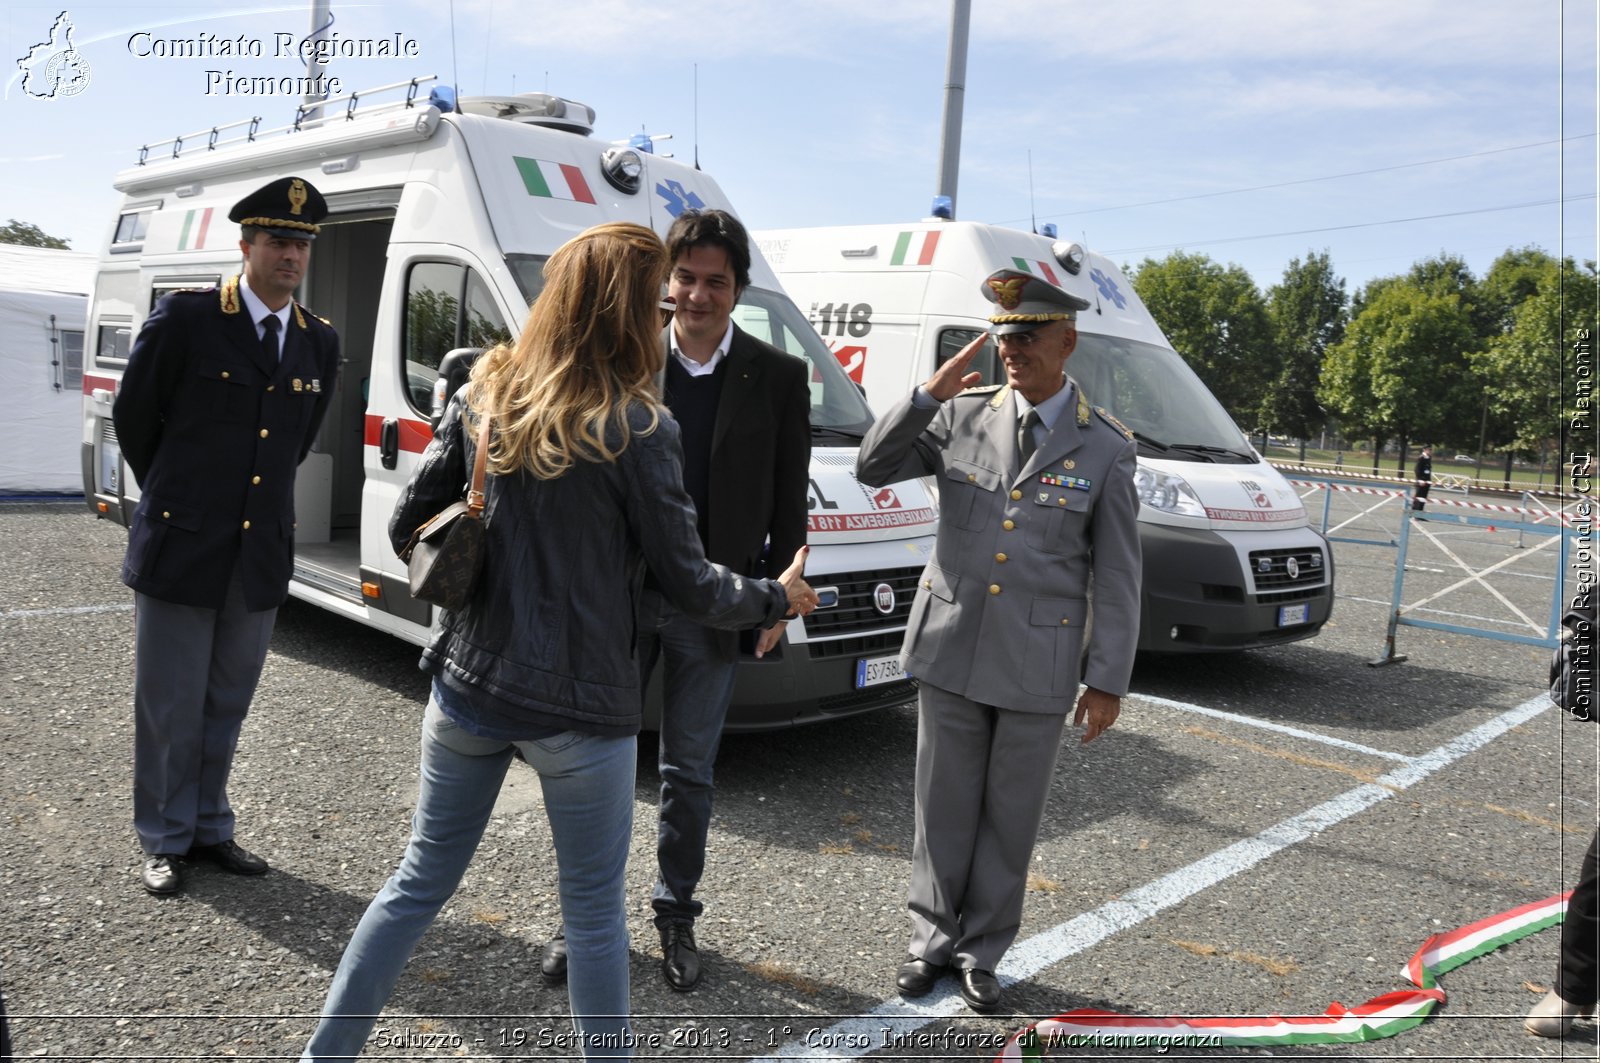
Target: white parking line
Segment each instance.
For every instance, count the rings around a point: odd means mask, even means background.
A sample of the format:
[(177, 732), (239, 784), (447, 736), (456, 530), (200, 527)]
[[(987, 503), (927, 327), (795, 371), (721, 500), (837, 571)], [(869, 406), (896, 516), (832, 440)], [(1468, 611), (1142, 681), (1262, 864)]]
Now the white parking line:
[(17, 619), (27, 619), (43, 617), (119, 612), (130, 612), (134, 609), (132, 603), (118, 604), (5, 611), (0, 613), (0, 620)]
[(1129, 696), (1153, 704), (1224, 720), (1243, 725), (1269, 730), (1367, 755), (1410, 764), (1416, 759), (1407, 755), (1378, 749), (1341, 739), (1277, 723), (1150, 695), (1131, 692)]
[[(1026, 978), (1140, 923), (1214, 885), (1236, 876), (1279, 852), (1316, 835), (1410, 787), (1552, 707), (1547, 695), (1541, 694), (1379, 778), (1376, 784), (1363, 784), (1313, 808), (1271, 826), (1261, 832), (1125, 894), (1111, 902), (1016, 944), (996, 974), (1004, 985)], [(756, 1063), (785, 1059), (845, 1059), (863, 1056), (940, 1018), (964, 1017), (969, 1015), (956, 992), (916, 1004), (893, 998), (872, 1011), (811, 1032), (814, 1048), (794, 1043), (773, 1056), (757, 1057)]]

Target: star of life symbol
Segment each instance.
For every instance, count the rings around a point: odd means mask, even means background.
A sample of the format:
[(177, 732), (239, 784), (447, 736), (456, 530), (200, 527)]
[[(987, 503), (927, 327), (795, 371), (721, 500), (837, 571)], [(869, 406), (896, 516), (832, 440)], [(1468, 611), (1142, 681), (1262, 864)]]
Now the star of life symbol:
[(52, 99), (76, 95), (88, 87), (91, 69), (84, 56), (76, 50), (73, 41), (73, 25), (68, 11), (61, 11), (52, 26), (48, 40), (31, 46), (25, 55), (16, 59), (16, 65), (24, 74), (21, 85), (24, 94), (39, 99)]
[(1091, 278), (1103, 297), (1113, 302), (1119, 310), (1126, 308), (1128, 300), (1114, 280), (1097, 268), (1091, 271)]
[(675, 219), (687, 209), (704, 210), (705, 204), (697, 194), (688, 190), (676, 179), (656, 184), (656, 192), (664, 201), (665, 209)]

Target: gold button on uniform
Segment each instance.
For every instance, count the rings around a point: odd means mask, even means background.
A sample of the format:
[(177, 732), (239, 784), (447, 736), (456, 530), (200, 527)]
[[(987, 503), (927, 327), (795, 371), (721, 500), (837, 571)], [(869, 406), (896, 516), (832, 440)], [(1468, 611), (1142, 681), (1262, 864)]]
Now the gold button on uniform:
[(1015, 526), (1014, 522), (1009, 519), (1004, 521), (1002, 526), (1004, 530), (1009, 531), (1014, 530)]
[(1061, 626), (1070, 626), (1070, 619), (1064, 617), (1061, 622)]
[(260, 430), (259, 434), (262, 439), (269, 437), (269, 430), (264, 428)]
[(170, 519), (171, 516), (170, 511), (163, 511), (162, 515), (164, 519)]
[(997, 595), (1001, 593), (1001, 589), (1000, 585), (996, 584), (989, 587), (989, 593), (992, 595)]
[(221, 374), (221, 378), (225, 380), (230, 378), (230, 373), (227, 371), (223, 371)]
[(269, 385), (266, 389), (266, 391), (271, 392), (275, 390), (275, 385)]
[(253, 476), (251, 481), (252, 485), (260, 485), (261, 479), (259, 475)]
[(251, 526), (250, 520), (245, 520), (242, 526), (244, 530), (249, 530)]
[(969, 474), (967, 478), (969, 482), (975, 482), (976, 478), (974, 474)]
[(1006, 554), (1002, 552), (1003, 553), (997, 553), (995, 559), (997, 563), (1005, 563), (1008, 559)]
[(1022, 497), (1022, 492), (1019, 490), (1013, 490), (1010, 495), (1012, 500), (1020, 500)]

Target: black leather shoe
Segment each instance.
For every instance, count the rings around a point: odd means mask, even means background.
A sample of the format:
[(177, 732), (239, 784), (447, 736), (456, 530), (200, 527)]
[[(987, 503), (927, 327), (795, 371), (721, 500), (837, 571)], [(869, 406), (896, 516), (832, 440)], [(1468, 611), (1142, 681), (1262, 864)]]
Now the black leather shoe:
[(994, 973), (982, 970), (969, 968), (958, 971), (958, 978), (961, 995), (971, 1010), (982, 1013), (993, 1011), (1000, 1005), (1001, 989)]
[(543, 981), (549, 985), (557, 985), (565, 983), (567, 979), (567, 947), (562, 926), (545, 946), (540, 968)]
[(179, 892), (182, 887), (182, 877), (177, 865), (177, 857), (165, 854), (159, 854), (146, 857), (141, 873), (141, 883), (147, 892), (154, 895), (170, 895)]
[(909, 954), (907, 960), (897, 969), (896, 984), (899, 994), (905, 997), (920, 997), (927, 994), (948, 969), (946, 965), (936, 964)]
[(264, 874), (268, 869), (267, 861), (237, 845), (234, 840), (230, 839), (213, 845), (192, 846), (189, 852), (190, 858), (207, 860), (217, 865), (223, 870), (233, 874), (254, 876)]
[(701, 967), (692, 922), (687, 920), (675, 920), (659, 928), (663, 955), (661, 969), (667, 985), (676, 991), (685, 992), (694, 988), (701, 979)]

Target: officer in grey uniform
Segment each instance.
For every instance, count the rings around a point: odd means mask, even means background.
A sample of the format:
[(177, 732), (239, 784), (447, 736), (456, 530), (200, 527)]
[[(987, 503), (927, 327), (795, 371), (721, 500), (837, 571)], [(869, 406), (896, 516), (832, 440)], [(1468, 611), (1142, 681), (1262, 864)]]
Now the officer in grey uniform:
[(990, 322), (1009, 381), (1003, 386), (974, 388), (981, 375), (967, 370), (986, 337), (969, 344), (877, 422), (861, 446), (857, 474), (861, 482), (878, 486), (920, 475), (936, 476), (940, 489), (939, 535), (909, 617), (901, 661), (920, 683), (914, 856), (908, 903), (913, 928), (908, 957), (897, 973), (897, 988), (906, 997), (925, 995), (947, 970), (955, 970), (963, 998), (974, 1011), (991, 1011), (1001, 1003), (995, 969), (1019, 931), (1028, 864), (1044, 811), (1061, 734), (1077, 688), (1092, 576), (1095, 621), (1074, 720), (1089, 743), (1115, 722), (1129, 682), (1139, 627), (1141, 559), (1136, 521), (1135, 444), (1125, 428), (1091, 402), (1063, 369), (1076, 344), (1075, 315), (1087, 302), (1030, 274), (1002, 269), (985, 280), (982, 292), (996, 306)]

